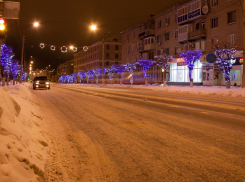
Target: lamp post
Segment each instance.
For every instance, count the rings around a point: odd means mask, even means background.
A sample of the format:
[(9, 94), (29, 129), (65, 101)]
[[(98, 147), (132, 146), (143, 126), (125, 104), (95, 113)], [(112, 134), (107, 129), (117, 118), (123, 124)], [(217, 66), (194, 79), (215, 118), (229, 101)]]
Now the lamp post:
[[(24, 34), (22, 37), (22, 44), (21, 59), (21, 64), (20, 77), (20, 81), (18, 82), (22, 83), (22, 78), (23, 66), (23, 62), (24, 50), (25, 36)], [(37, 23), (36, 21), (33, 25), (34, 27), (38, 27), (39, 25), (38, 21)], [(22, 29), (23, 31), (23, 28)]]

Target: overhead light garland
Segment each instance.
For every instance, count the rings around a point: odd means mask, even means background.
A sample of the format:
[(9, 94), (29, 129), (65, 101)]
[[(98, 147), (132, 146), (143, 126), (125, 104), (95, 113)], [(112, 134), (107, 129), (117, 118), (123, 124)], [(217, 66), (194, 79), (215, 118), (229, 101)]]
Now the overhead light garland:
[[(49, 45), (44, 43), (40, 43), (39, 47), (42, 49), (43, 49), (47, 46), (51, 48), (50, 49), (51, 51), (55, 51), (56, 49), (56, 47), (60, 47), (61, 52), (64, 53), (68, 52), (68, 46), (61, 46)], [(80, 47), (76, 47), (70, 46), (69, 49), (74, 52), (77, 52), (78, 50), (78, 48), (80, 48), (84, 50), (85, 51), (89, 50), (88, 49), (88, 47), (86, 46)]]

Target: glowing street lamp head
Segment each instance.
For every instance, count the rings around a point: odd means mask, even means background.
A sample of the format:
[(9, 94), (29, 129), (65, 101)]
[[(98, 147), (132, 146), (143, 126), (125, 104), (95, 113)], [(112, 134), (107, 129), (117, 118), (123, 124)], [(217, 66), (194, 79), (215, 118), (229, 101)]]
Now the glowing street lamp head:
[(38, 27), (39, 25), (38, 21), (37, 23), (36, 21), (34, 24), (34, 27)]
[(73, 46), (70, 46), (71, 51), (73, 48)]
[(33, 61), (31, 61), (31, 64), (33, 64)]
[(92, 31), (96, 30), (96, 25), (92, 25), (91, 28), (91, 30), (94, 30)]

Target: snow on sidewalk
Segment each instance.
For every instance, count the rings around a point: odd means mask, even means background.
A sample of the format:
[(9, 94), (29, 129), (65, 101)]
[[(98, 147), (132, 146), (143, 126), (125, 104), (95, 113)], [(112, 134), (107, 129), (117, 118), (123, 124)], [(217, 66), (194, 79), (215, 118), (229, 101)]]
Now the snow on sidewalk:
[(45, 163), (48, 158), (49, 148), (48, 144), (45, 139), (45, 123), (43, 120), (37, 104), (35, 98), (24, 84), (20, 85), (0, 87), (0, 181), (3, 182), (39, 181), (44, 179)]
[[(130, 85), (110, 84), (106, 84), (105, 86), (93, 84), (94, 85), (90, 84), (80, 84), (83, 86), (103, 87), (112, 88), (123, 88), (138, 89), (149, 90), (158, 91), (162, 91), (172, 93), (170, 92), (188, 94), (188, 93), (192, 94), (207, 95), (214, 95), (226, 96), (241, 97), (245, 97), (245, 88), (231, 86), (231, 88), (230, 89), (226, 89), (225, 86), (193, 86), (193, 88), (192, 88), (189, 86), (168, 86), (164, 87), (164, 86), (158, 84), (156, 85), (151, 85), (149, 84), (148, 86), (142, 85), (134, 85), (131, 87)], [(64, 85), (71, 85), (69, 84), (61, 84)], [(81, 85), (79, 84), (71, 84), (74, 85)]]

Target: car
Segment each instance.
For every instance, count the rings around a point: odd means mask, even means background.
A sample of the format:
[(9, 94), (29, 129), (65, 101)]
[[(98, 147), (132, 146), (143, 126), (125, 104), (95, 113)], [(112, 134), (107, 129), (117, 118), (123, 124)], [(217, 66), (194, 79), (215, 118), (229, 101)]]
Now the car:
[(47, 78), (46, 76), (36, 76), (33, 80), (33, 90), (37, 89), (38, 88), (43, 88), (50, 89), (50, 82)]

